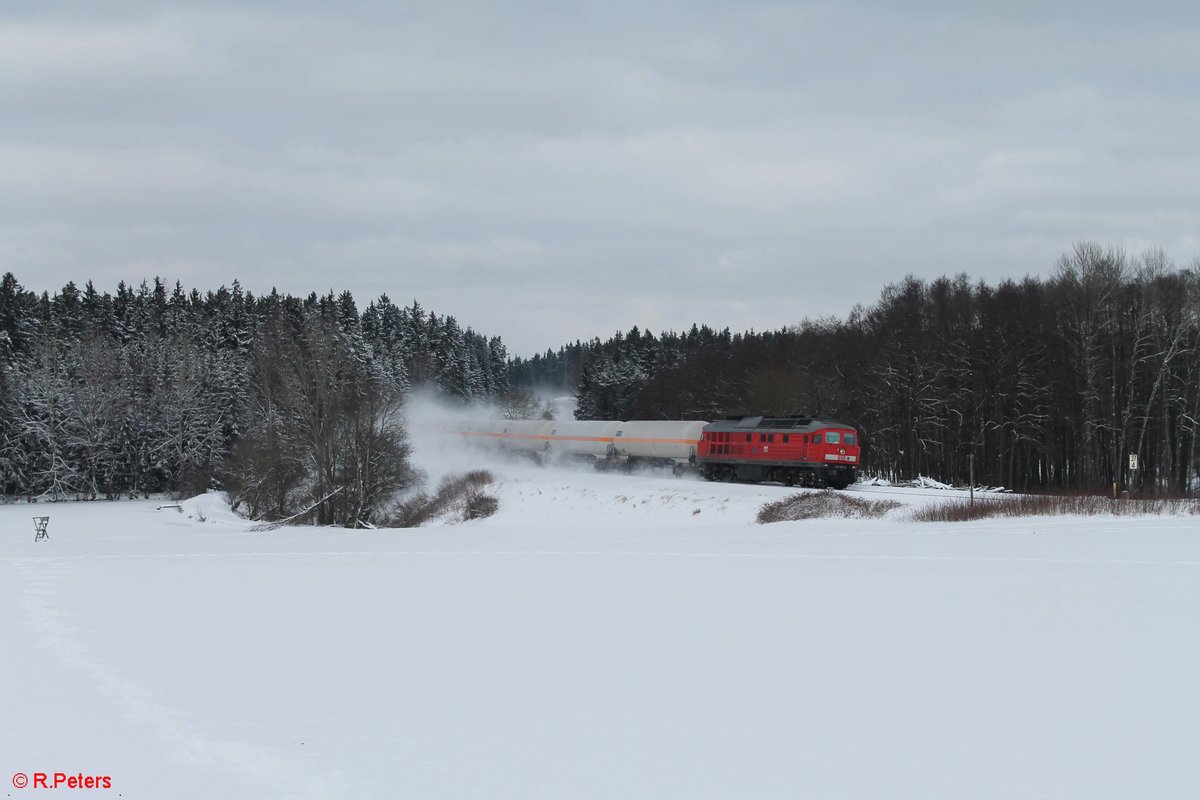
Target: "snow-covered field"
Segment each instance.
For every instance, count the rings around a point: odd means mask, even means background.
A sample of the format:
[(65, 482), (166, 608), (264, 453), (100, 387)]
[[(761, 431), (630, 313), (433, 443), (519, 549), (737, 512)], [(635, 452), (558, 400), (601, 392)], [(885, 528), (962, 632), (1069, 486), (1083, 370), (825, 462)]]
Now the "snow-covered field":
[[(296, 528), (253, 533), (212, 495), (161, 511), (158, 502), (0, 506), (0, 763), (7, 797), (40, 796), (44, 791), (12, 788), (8, 774), (36, 772), (111, 776), (111, 790), (59, 791), (74, 796), (140, 798), (740, 798), (1180, 798), (1196, 796), (1200, 774), (1200, 517), (1111, 520), (1056, 518), (934, 526), (902, 522), (903, 509), (882, 520), (830, 520), (757, 526), (755, 512), (785, 489), (508, 466), (500, 468), (500, 514), (466, 525), (383, 532)], [(914, 503), (940, 502), (937, 491), (860, 489)], [(50, 514), (50, 541), (34, 543), (31, 515)]]

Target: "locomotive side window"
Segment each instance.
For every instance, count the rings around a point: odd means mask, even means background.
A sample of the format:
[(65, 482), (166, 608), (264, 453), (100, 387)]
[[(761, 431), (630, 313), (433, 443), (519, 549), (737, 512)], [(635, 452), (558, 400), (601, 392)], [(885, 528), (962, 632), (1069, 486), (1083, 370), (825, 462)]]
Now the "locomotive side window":
[(789, 435), (787, 434), (783, 434), (782, 439), (782, 443), (787, 444), (785, 443), (789, 443)]
[(746, 442), (752, 442), (752, 434), (746, 434)]
[(822, 443), (822, 434), (814, 434), (812, 440), (813, 444), (818, 444)]
[(831, 432), (826, 435), (826, 442), (830, 444), (840, 444), (840, 434), (836, 432)]

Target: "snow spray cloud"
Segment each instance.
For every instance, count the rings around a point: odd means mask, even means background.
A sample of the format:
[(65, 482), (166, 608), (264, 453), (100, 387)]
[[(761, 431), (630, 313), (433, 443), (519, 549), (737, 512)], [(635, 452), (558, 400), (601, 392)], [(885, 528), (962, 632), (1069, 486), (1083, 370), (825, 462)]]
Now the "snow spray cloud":
[[(533, 467), (532, 461), (521, 461), (464, 437), (447, 435), (446, 431), (472, 421), (510, 419), (513, 409), (502, 402), (485, 402), (465, 403), (450, 401), (429, 390), (417, 390), (410, 394), (405, 404), (405, 414), (414, 465), (424, 473), (426, 486), (435, 486), (446, 475), (482, 468), (502, 474)], [(536, 395), (538, 410), (550, 409), (555, 419), (574, 419), (574, 398)]]

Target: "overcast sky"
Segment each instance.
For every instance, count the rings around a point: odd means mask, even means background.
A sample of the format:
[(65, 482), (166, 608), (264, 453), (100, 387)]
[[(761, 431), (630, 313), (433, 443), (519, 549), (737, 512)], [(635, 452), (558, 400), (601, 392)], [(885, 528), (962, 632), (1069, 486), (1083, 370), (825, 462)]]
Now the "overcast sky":
[(102, 290), (156, 276), (206, 290), (237, 280), (255, 292), (353, 291), (361, 308), (384, 292), (400, 305), (414, 300), (506, 342), (517, 356), (639, 325), (655, 331), (703, 322), (718, 327), (769, 329), (848, 310), (910, 272), (928, 278), (961, 271), (990, 281), (1051, 273), (1055, 259), (1078, 239), (1122, 246), (1132, 253), (1159, 245), (1182, 267), (1200, 253), (1200, 25), (1193, 4), (1009, 3), (929, 2), (888, 3), (620, 2), (338, 3), (328, 2), (5, 2), (0, 9), (0, 267), (36, 291), (91, 280)]

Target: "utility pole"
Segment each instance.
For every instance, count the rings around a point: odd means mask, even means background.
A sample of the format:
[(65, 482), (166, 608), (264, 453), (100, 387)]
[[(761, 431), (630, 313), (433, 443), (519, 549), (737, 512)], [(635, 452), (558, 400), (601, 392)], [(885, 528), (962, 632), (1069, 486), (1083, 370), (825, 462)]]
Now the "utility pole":
[(975, 480), (974, 475), (974, 453), (972, 452), (969, 456), (969, 488), (970, 494), (969, 505), (973, 508), (974, 496), (974, 484)]

